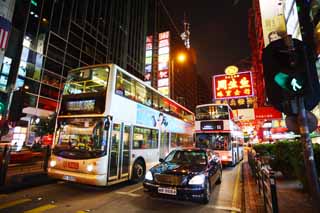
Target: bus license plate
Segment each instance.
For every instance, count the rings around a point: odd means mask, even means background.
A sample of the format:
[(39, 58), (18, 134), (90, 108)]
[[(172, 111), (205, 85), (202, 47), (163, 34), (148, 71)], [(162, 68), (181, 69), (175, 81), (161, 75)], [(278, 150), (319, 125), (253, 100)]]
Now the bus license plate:
[(71, 181), (76, 181), (75, 177), (66, 175), (64, 175), (62, 179), (64, 180)]
[(159, 187), (158, 189), (158, 193), (167, 194), (172, 195), (176, 195), (177, 193), (176, 189), (174, 188), (167, 188)]

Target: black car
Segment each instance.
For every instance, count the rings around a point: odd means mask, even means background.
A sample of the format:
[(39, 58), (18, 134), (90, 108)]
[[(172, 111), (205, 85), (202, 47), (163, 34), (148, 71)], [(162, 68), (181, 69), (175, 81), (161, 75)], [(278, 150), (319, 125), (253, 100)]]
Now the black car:
[(160, 163), (149, 170), (146, 174), (143, 184), (145, 191), (151, 194), (163, 195), (185, 199), (190, 199), (203, 202), (201, 203), (208, 203), (210, 199), (211, 189), (214, 184), (221, 183), (222, 173), (222, 167), (220, 159), (210, 150), (194, 148), (188, 149), (182, 149), (174, 150), (168, 154), (165, 159), (160, 159)]

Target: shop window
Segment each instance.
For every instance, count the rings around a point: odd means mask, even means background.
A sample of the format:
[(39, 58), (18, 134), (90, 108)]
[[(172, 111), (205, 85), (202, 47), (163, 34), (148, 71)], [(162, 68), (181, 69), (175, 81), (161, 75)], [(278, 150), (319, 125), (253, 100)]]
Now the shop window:
[(46, 85), (42, 84), (41, 91), (40, 95), (43, 96), (48, 97), (52, 99), (58, 99), (59, 95), (59, 89)]
[(57, 111), (56, 110), (58, 103), (55, 101), (40, 97), (39, 100), (38, 107), (42, 109), (53, 111)]

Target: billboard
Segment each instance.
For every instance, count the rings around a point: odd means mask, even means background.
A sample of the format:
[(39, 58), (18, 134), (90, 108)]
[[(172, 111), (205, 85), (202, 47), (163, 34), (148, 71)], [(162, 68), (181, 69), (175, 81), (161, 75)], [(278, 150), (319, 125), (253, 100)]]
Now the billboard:
[(264, 42), (265, 47), (271, 42), (280, 38), (287, 34), (292, 35), (292, 37), (301, 40), (301, 34), (299, 25), (298, 16), (295, 0), (259, 0), (261, 16)]
[(236, 98), (249, 97), (254, 95), (253, 88), (252, 75), (251, 71), (246, 71), (244, 72), (240, 72), (234, 75), (224, 75), (226, 74), (219, 75), (215, 75), (214, 74), (212, 83), (213, 85), (213, 91), (214, 99), (229, 99)]
[(151, 36), (147, 36), (146, 41), (146, 52), (145, 63), (145, 67), (144, 80), (146, 84), (151, 85), (151, 80), (152, 74), (151, 76), (152, 68), (152, 51), (153, 47), (152, 45), (153, 37)]
[(158, 71), (157, 75), (158, 81), (158, 91), (162, 94), (168, 97), (169, 95), (169, 77), (170, 61), (169, 57), (170, 51), (170, 35), (169, 31), (164, 31), (166, 32), (159, 33), (159, 37), (158, 64)]

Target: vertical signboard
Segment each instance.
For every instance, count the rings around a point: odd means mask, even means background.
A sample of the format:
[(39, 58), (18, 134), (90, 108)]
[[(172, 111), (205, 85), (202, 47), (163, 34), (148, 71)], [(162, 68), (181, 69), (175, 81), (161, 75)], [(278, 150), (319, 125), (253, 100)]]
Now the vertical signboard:
[(263, 34), (265, 47), (271, 42), (280, 38), (287, 34), (292, 36), (294, 38), (301, 40), (301, 35), (298, 18), (297, 10), (295, 0), (259, 0), (262, 24)]
[(284, 35), (286, 34), (286, 29), (284, 11), (284, 4), (285, 0), (261, 0), (259, 1), (260, 5), (260, 8), (262, 24), (263, 34), (265, 47), (271, 42), (280, 38)]
[(151, 81), (152, 73), (151, 75), (152, 69), (152, 43), (153, 37), (151, 36), (147, 36), (146, 41), (146, 52), (145, 63), (145, 67), (144, 80), (146, 84), (151, 85)]
[(157, 74), (158, 82), (158, 91), (162, 94), (168, 97), (169, 97), (169, 68), (170, 62), (169, 64), (170, 45), (169, 38), (170, 40), (170, 35), (169, 30), (165, 32), (159, 33), (159, 37), (158, 64), (158, 76)]

